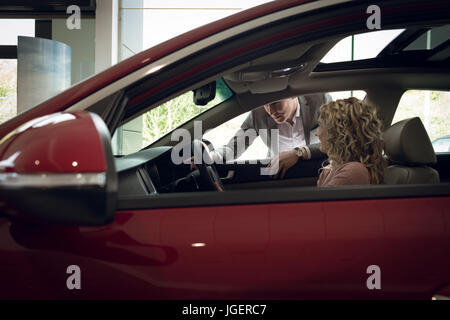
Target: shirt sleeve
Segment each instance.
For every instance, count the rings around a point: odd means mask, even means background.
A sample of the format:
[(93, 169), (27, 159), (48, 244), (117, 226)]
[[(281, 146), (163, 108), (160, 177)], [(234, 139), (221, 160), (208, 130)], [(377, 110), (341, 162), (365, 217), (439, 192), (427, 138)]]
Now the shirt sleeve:
[(306, 151), (303, 156), (303, 160), (304, 159), (308, 160), (311, 159), (311, 152), (308, 146), (303, 146), (304, 150)]

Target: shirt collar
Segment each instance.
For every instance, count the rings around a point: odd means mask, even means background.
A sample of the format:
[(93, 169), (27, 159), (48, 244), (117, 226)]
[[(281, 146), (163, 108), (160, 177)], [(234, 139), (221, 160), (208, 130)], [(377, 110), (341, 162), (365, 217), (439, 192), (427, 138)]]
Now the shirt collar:
[(300, 116), (300, 104), (297, 98), (297, 106), (296, 113), (293, 119), (293, 123), (295, 124), (298, 117), (299, 118)]

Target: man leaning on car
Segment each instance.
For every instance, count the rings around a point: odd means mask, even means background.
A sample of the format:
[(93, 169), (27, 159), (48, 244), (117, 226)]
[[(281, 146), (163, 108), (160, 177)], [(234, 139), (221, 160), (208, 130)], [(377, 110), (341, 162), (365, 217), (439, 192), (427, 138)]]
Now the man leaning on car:
[[(279, 160), (279, 166), (275, 178), (279, 177), (283, 178), (286, 171), (297, 163), (300, 158), (306, 159), (319, 158), (323, 156), (312, 132), (317, 123), (320, 106), (332, 100), (328, 93), (321, 93), (288, 98), (281, 100), (253, 109), (249, 114), (242, 124), (240, 128), (230, 140), (227, 145), (217, 149), (213, 155), (213, 160), (218, 161), (222, 158), (226, 161), (238, 158), (253, 142), (258, 134), (261, 138), (268, 148), (268, 157), (274, 157), (269, 166)], [(276, 144), (272, 143), (272, 129), (278, 129), (278, 152), (271, 147)], [(246, 131), (254, 129), (256, 135), (245, 135)], [(244, 141), (244, 143), (238, 143), (238, 141)]]

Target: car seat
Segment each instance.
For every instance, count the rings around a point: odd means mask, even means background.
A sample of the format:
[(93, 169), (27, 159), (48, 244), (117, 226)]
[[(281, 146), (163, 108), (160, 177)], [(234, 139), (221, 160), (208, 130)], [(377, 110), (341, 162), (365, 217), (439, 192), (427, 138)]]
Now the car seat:
[(396, 123), (389, 128), (384, 132), (385, 152), (390, 165), (385, 170), (384, 180), (385, 184), (410, 184), (439, 183), (440, 180), (438, 172), (427, 165), (436, 164), (436, 156), (429, 137), (419, 117), (414, 118), (406, 119)]

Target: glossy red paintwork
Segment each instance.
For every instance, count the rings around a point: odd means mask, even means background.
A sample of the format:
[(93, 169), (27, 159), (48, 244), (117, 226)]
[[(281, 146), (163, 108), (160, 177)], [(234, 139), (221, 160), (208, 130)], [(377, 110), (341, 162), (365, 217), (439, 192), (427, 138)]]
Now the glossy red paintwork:
[[(99, 228), (64, 227), (27, 225), (18, 221), (0, 225), (0, 252), (3, 262), (15, 274), (29, 275), (24, 279), (2, 277), (4, 287), (11, 288), (9, 292), (0, 291), (0, 297), (83, 298), (149, 298), (153, 299), (186, 298), (344, 298), (430, 298), (440, 287), (443, 280), (450, 282), (450, 198), (433, 198), (337, 201), (260, 205), (241, 205), (232, 210), (227, 206), (130, 211), (117, 212), (114, 224)], [(79, 265), (83, 273), (82, 290), (70, 291), (66, 289), (66, 267), (72, 264)], [(369, 265), (377, 265), (381, 268), (382, 290), (367, 290), (366, 281), (369, 276), (366, 271)], [(32, 268), (39, 271), (34, 279), (30, 274)]]
[(105, 154), (102, 142), (90, 114), (85, 111), (74, 113), (58, 113), (38, 118), (20, 127), (5, 141), (0, 146), (0, 163), (10, 163), (3, 171), (25, 174), (42, 173), (71, 173), (106, 172)]
[(251, 20), (280, 10), (311, 1), (305, 0), (285, 0), (281, 1), (274, 1), (227, 17), (210, 24), (195, 29), (169, 40), (135, 55), (92, 77), (76, 85), (31, 109), (21, 114), (5, 123), (0, 126), (0, 139), (20, 125), (39, 116), (65, 110), (65, 109), (89, 95), (109, 84), (147, 65), (156, 60), (190, 44), (198, 41), (216, 33)]

